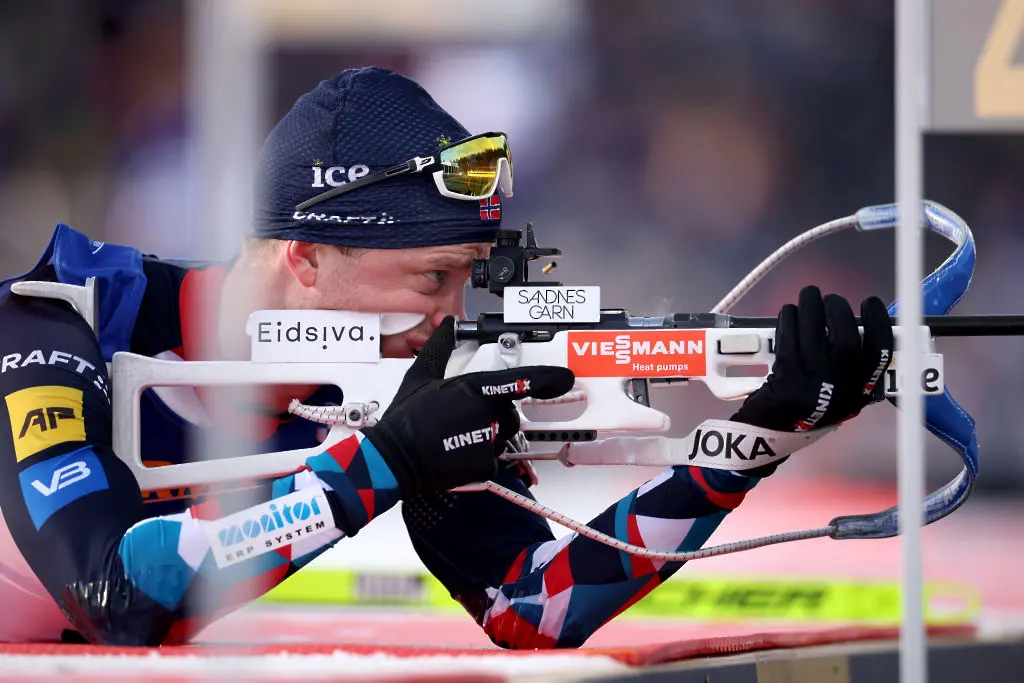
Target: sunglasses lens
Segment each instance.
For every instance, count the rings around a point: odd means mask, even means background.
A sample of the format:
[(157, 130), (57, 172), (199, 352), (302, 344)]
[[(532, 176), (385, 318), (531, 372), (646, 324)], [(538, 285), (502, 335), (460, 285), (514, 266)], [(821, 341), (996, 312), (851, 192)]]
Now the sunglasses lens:
[(502, 136), (487, 136), (473, 139), (453, 146), (441, 151), (442, 177), (445, 187), (451, 192), (471, 198), (484, 198), (493, 194), (497, 186), (499, 170), (499, 159), (506, 159), (511, 164), (506, 138)]

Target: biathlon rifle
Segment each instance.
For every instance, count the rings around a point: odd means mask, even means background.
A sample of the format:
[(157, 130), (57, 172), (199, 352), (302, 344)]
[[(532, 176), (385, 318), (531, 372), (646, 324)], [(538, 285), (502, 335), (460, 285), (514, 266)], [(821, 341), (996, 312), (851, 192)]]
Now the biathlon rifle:
[[(600, 288), (530, 280), (529, 266), (534, 260), (561, 256), (559, 249), (539, 247), (530, 224), (523, 245), (520, 231), (501, 231), (487, 258), (473, 262), (470, 282), (503, 298), (503, 313), (485, 313), (456, 325), (457, 347), (445, 375), (541, 364), (566, 366), (574, 371), (577, 383), (571, 393), (551, 401), (533, 401), (531, 414), (559, 404), (579, 402), (583, 410), (571, 418), (548, 420), (528, 416), (521, 404), (522, 431), (530, 447), (504, 456), (517, 459), (558, 459), (566, 465), (693, 465), (732, 470), (753, 468), (792, 453), (836, 428), (784, 433), (708, 419), (683, 440), (666, 437), (671, 418), (651, 405), (651, 388), (703, 382), (717, 399), (741, 399), (761, 386), (773, 360), (775, 317), (740, 317), (727, 313), (739, 299), (787, 256), (821, 237), (850, 228), (865, 232), (897, 226), (897, 206), (881, 204), (813, 228), (784, 244), (737, 284), (710, 312), (644, 317), (600, 305)], [(114, 354), (110, 368), (114, 419), (113, 448), (132, 470), (143, 491), (273, 477), (294, 471), (308, 459), (372, 422), (387, 409), (413, 359), (380, 358), (381, 316), (335, 311), (257, 311), (250, 320), (253, 349), (251, 361), (165, 361), (124, 352)], [(345, 393), (342, 406), (309, 406), (293, 400), (289, 412), (331, 426), (324, 442), (319, 447), (149, 468), (143, 464), (139, 401), (144, 390), (161, 387), (236, 384), (334, 384)], [(959, 474), (924, 500), (926, 525), (955, 511), (969, 496), (979, 471), (975, 420), (956, 403), (945, 385), (942, 358), (933, 345), (937, 336), (1024, 335), (1024, 315), (950, 316), (969, 287), (975, 264), (975, 243), (969, 227), (959, 216), (937, 203), (925, 201), (922, 212), (923, 226), (954, 243), (952, 254), (923, 281), (924, 324), (914, 330), (895, 324), (896, 353), (884, 379), (885, 394), (893, 405), (906, 381), (918, 381), (925, 396), (925, 427), (958, 453), (964, 465)], [(898, 534), (898, 509), (833, 519), (827, 526), (686, 552), (658, 551), (631, 545), (603, 535), (490, 481), (462, 489), (490, 490), (576, 531), (633, 554), (672, 561), (683, 561), (804, 538), (883, 538)], [(46, 282), (20, 282), (11, 287), (15, 293), (63, 299), (71, 303), (95, 329), (92, 281), (82, 287)], [(927, 349), (920, 378), (903, 378), (898, 360), (900, 340), (919, 333)], [(341, 361), (316, 359), (333, 334)], [(897, 317), (899, 307), (893, 302), (888, 313)]]

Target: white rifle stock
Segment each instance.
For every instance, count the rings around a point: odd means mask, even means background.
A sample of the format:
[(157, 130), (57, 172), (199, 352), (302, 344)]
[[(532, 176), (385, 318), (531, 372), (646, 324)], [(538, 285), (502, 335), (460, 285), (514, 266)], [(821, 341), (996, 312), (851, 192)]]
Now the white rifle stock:
[[(128, 352), (115, 353), (109, 368), (112, 383), (113, 447), (145, 491), (266, 478), (288, 473), (303, 465), (305, 460), (347, 437), (387, 410), (413, 359), (381, 359), (374, 363), (207, 361), (177, 361), (151, 358)], [(295, 384), (336, 385), (344, 392), (345, 405), (331, 412), (344, 418), (331, 425), (326, 441), (316, 447), (151, 467), (145, 466), (141, 428), (141, 394), (153, 387), (243, 385)], [(671, 449), (649, 438), (635, 443), (638, 451), (620, 440), (660, 436), (672, 428), (670, 416), (650, 405), (647, 380), (637, 378), (626, 362), (619, 375), (607, 377), (577, 377), (573, 398), (584, 404), (582, 413), (565, 421), (536, 420), (521, 412), (524, 433), (533, 444), (529, 452), (512, 457), (550, 459), (565, 455), (564, 443), (574, 444), (572, 464), (587, 464), (586, 453), (613, 443), (618, 459), (632, 464), (663, 465), (687, 463), (682, 447)], [(726, 400), (742, 398), (760, 387), (765, 376), (731, 376), (730, 369), (746, 366), (771, 367), (774, 328), (685, 328), (687, 334), (698, 334), (706, 371), (658, 377), (652, 380), (681, 387), (692, 381), (704, 382), (715, 397)], [(518, 334), (503, 332), (495, 343), (465, 342), (453, 353), (445, 376), (531, 365), (570, 366), (569, 351), (573, 335), (587, 330), (556, 331), (547, 341), (521, 341)], [(617, 312), (607, 312), (610, 318), (623, 321), (624, 328), (603, 328), (600, 332), (641, 344), (652, 334), (662, 335), (675, 328), (650, 326), (664, 320), (628, 318)], [(83, 307), (87, 287), (49, 283), (37, 291), (35, 283), (18, 283), (16, 291), (76, 300), (76, 307)], [(943, 392), (941, 355), (929, 355), (929, 367), (937, 368), (940, 377), (926, 389), (931, 395)], [(473, 323), (463, 323), (464, 335), (478, 331)], [(928, 327), (918, 330), (932, 344)], [(716, 316), (718, 324), (728, 324), (728, 316)], [(898, 339), (905, 331), (896, 326), (894, 333)], [(617, 464), (598, 456), (594, 462)], [(542, 413), (544, 402), (536, 402)]]

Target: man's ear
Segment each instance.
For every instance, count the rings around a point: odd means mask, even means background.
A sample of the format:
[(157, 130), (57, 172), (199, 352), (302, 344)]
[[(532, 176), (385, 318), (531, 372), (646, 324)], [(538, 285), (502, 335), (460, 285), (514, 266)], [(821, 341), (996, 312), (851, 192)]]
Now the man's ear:
[(286, 243), (284, 254), (285, 262), (289, 270), (298, 282), (305, 287), (311, 287), (315, 285), (319, 266), (319, 256), (316, 244), (293, 240)]

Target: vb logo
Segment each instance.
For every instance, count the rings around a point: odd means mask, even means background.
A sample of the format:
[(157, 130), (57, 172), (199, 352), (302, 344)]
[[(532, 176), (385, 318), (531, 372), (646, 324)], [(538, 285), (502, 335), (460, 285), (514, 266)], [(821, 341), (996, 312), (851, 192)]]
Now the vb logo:
[(31, 482), (32, 487), (44, 496), (48, 497), (60, 490), (88, 478), (92, 472), (83, 460), (79, 460), (59, 468), (54, 471), (47, 485), (38, 479)]
[(30, 410), (27, 413), (18, 437), (20, 439), (24, 438), (31, 427), (37, 427), (40, 432), (46, 432), (57, 428), (60, 420), (73, 420), (77, 417), (73, 408), (60, 406), (52, 406), (44, 409), (40, 408)]
[(37, 530), (53, 515), (69, 504), (93, 493), (109, 489), (103, 466), (93, 450), (88, 446), (66, 454), (43, 460), (22, 470), (18, 475), (24, 501), (30, 516)]

